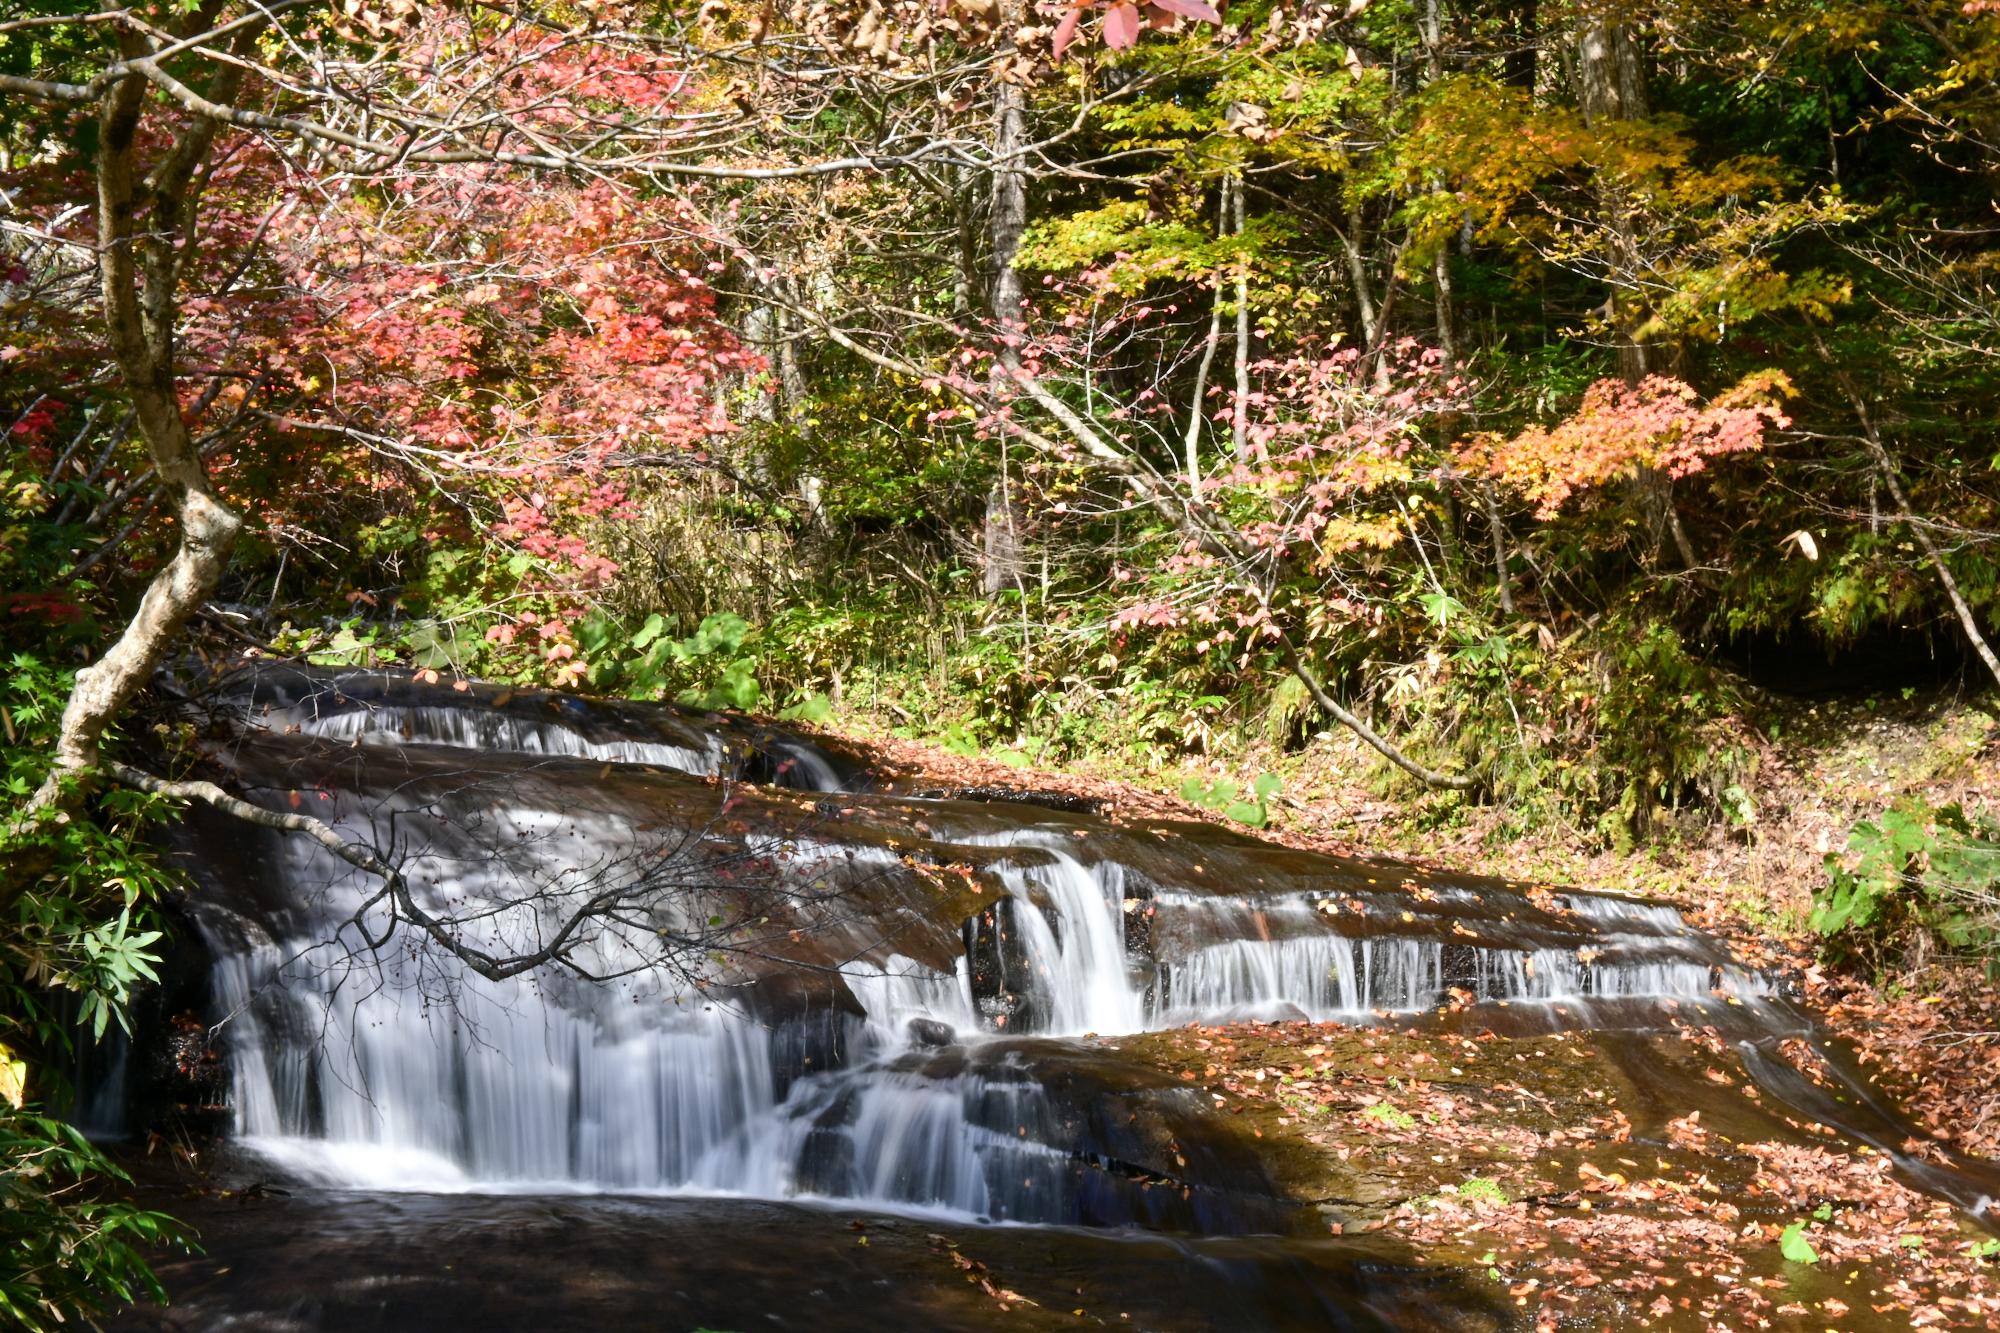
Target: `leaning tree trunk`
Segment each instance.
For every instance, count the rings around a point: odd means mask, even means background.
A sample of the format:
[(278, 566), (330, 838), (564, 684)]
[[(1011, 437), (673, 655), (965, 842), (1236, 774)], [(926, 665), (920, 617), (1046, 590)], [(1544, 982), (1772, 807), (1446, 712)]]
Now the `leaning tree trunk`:
[[(1102, 436), (1093, 425), (1039, 380), (1016, 364), (1007, 366), (1015, 386), (1060, 425), (1090, 465), (1119, 480), (1137, 502), (1145, 505), (1208, 553), (1227, 561), (1255, 562), (1256, 555), (1239, 536), (1199, 498), (1180, 493), (1141, 456), (1127, 452)], [(1309, 668), (1290, 629), (1273, 619), (1276, 646), (1291, 671), (1324, 711), (1397, 766), (1428, 786), (1463, 791), (1479, 791), (1482, 782), (1474, 776), (1444, 773), (1424, 766), (1339, 703)], [(913, 379), (925, 374), (918, 364), (872, 349), (832, 322), (820, 325), (828, 339), (872, 364)], [(1009, 430), (1048, 458), (1073, 458), (1073, 450), (1016, 419)], [(998, 403), (970, 388), (953, 386), (965, 398), (991, 411)], [(1261, 590), (1252, 583), (1239, 583), (1230, 588), (1260, 601), (1267, 613), (1272, 611)]]
[[(105, 335), (179, 536), (178, 549), (153, 579), (120, 637), (95, 661), (78, 672), (61, 721), (53, 770), (30, 804), (37, 808), (74, 799), (82, 779), (98, 767), (103, 735), (155, 671), (189, 620), (214, 593), (226, 568), (243, 521), (214, 490), (181, 409), (176, 387), (174, 342), (181, 249), (195, 234), (196, 169), (209, 154), (217, 125), (200, 119), (183, 130), (149, 172), (143, 172), (136, 154), (147, 85), (141, 74), (125, 74), (106, 91), (98, 106), (97, 204), (99, 271)], [(218, 89), (225, 101), (233, 88)]]
[(2000, 685), (2000, 656), (1982, 631), (1977, 616), (1923, 518), (1916, 513), (1899, 478), (1899, 470), (1861, 389), (1843, 368), (1822, 339), (1815, 335), (1814, 344), (1848, 400), (1871, 456), (1877, 478), (1885, 485), (1897, 509), (1897, 517), (1908, 527), (1935, 572), (1969, 643), (1995, 680)]

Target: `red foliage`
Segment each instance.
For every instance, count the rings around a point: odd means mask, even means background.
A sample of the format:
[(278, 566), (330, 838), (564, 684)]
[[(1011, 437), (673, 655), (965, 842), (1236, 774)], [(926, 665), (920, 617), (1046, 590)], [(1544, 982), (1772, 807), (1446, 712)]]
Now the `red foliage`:
[(1052, 35), (1052, 53), (1059, 62), (1074, 41), (1082, 20), (1088, 11), (1101, 6), (1104, 10), (1101, 26), (1102, 38), (1107, 47), (1114, 50), (1128, 49), (1136, 43), (1143, 25), (1163, 29), (1181, 18), (1220, 24), (1220, 13), (1202, 0), (1108, 0), (1072, 0)]
[[(543, 559), (545, 578), (590, 587), (615, 569), (585, 542), (584, 525), (626, 512), (617, 469), (699, 452), (728, 427), (720, 390), (724, 380), (759, 368), (718, 317), (708, 275), (722, 267), (689, 199), (647, 196), (602, 182), (489, 165), (397, 169), (367, 176), (325, 173), (255, 137), (238, 137), (219, 146), (196, 241), (185, 252), (179, 342), (181, 399), (218, 485), (264, 530), (346, 543), (365, 524), (396, 515), (459, 541), (495, 540)], [(520, 120), (555, 137), (600, 123), (599, 109), (670, 111), (687, 92), (687, 72), (663, 57), (591, 47), (526, 27), (497, 41), (466, 43), (464, 19), (441, 13), (398, 43), (397, 58), (447, 101), (457, 87), (506, 85)], [(83, 264), (52, 249), (7, 280), (27, 288), (32, 320), (18, 322), (0, 353), (13, 373), (53, 387), (93, 378), (102, 362), (95, 289)], [(81, 253), (92, 240), (86, 173), (74, 162), (59, 171), (42, 164), (15, 207), (38, 214)], [(1, 428), (37, 444), (63, 408), (50, 401)]]

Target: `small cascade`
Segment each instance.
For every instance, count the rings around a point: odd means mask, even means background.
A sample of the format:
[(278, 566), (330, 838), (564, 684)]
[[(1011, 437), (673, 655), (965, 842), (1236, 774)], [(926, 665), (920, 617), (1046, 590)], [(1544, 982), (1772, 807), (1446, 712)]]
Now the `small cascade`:
[(203, 702), (242, 728), (384, 750), (413, 745), (444, 747), (484, 755), (522, 755), (653, 766), (698, 776), (731, 776), (805, 790), (843, 791), (855, 778), (839, 760), (815, 743), (734, 717), (701, 713), (672, 706), (593, 700), (553, 692), (458, 681), (448, 685), (404, 672), (353, 670), (326, 673), (278, 664), (263, 664), (227, 673), (212, 684)]
[[(999, 981), (1031, 997), (1025, 1014), (1037, 1032), (1116, 1034), (1223, 1017), (1302, 1017), (1353, 1021), (1377, 1012), (1414, 1013), (1450, 1003), (1556, 1003), (1621, 1000), (1695, 1001), (1762, 998), (1769, 991), (1763, 980), (1714, 954), (1670, 906), (1570, 894), (1561, 906), (1574, 919), (1565, 930), (1518, 928), (1518, 941), (1504, 948), (1471, 931), (1441, 938), (1412, 914), (1388, 922), (1329, 909), (1336, 901), (1319, 890), (1244, 897), (1155, 889), (1146, 897), (1135, 896), (1128, 868), (1114, 860), (1082, 864), (1058, 842), (1032, 832), (983, 842), (1045, 852), (1046, 861), (1001, 870), (1011, 897), (1007, 919), (1015, 937), (1013, 977), (1003, 965)], [(1127, 921), (1145, 921), (1155, 937), (1170, 935), (1183, 943), (1178, 954), (1142, 956), (1127, 938)]]
[(807, 1196), (997, 1220), (1059, 1222), (1071, 1220), (1065, 1205), (1072, 1168), (1070, 1152), (1045, 1140), (1049, 1111), (1043, 1089), (1024, 1071), (968, 1072), (953, 1060), (951, 1073), (927, 1069), (920, 1060), (890, 1061), (799, 1083), (785, 1104), (705, 1162), (695, 1183), (708, 1188), (763, 1197)]
[[(1309, 855), (1191, 826), (1134, 831), (1066, 813), (853, 795), (834, 801), (687, 778), (722, 772), (748, 732), (701, 731), (673, 710), (581, 705), (476, 687), (463, 701), (401, 683), (341, 677), (337, 689), (300, 674), (253, 698), (256, 725), (219, 757), (243, 790), (296, 795), (348, 836), (392, 851), (425, 911), (450, 914), (460, 943), (500, 955), (533, 947), (594, 893), (681, 866), (570, 956), (588, 978), (546, 968), (491, 982), (406, 925), (383, 946), (356, 937), (381, 887), (307, 840), (191, 824), (185, 839), (202, 886), (196, 914), (211, 947), (213, 1013), (227, 1047), (234, 1128), (247, 1146), (293, 1174), (328, 1185), (377, 1190), (681, 1192), (832, 1199), (976, 1219), (1243, 1230), (1276, 1223), (1243, 1208), (1260, 1168), (1200, 1139), (1208, 1107), (1176, 1085), (1148, 1090), (1149, 1140), (1088, 1037), (1255, 1016), (1363, 1022), (1475, 1010), (1481, 1027), (1525, 1011), (1519, 1026), (1663, 1030), (1695, 1011), (1739, 1034), (1778, 1033), (1781, 1000), (1669, 906), (1584, 894), (1538, 895)], [(761, 774), (774, 784), (837, 790), (848, 775), (807, 741), (758, 732)], [(668, 967), (648, 951), (661, 938), (700, 931), (727, 922), (739, 955), (702, 949)], [(1210, 1180), (1248, 1181), (1243, 1190), (1155, 1189), (1162, 1163), (1203, 1154)]]
[(880, 1043), (892, 1046), (902, 1043), (914, 1023), (926, 1044), (944, 1044), (960, 1033), (975, 1032), (979, 1025), (965, 961), (962, 957), (949, 977), (900, 954), (890, 953), (879, 966), (864, 959), (847, 964), (842, 972), (847, 986), (863, 1009)]
[(1430, 1009), (1448, 1001), (1547, 1002), (1629, 998), (1707, 1000), (1718, 994), (1760, 994), (1762, 983), (1736, 970), (1723, 974), (1707, 963), (1646, 958), (1626, 961), (1548, 949), (1513, 951), (1411, 938), (1322, 935), (1273, 941), (1232, 940), (1207, 947), (1165, 969), (1157, 1021), (1191, 1020), (1225, 1014), (1244, 1016), (1305, 1016), (1316, 1020), (1355, 1019), (1377, 1011), (1409, 1013)]
[(1314, 1018), (1352, 1016), (1374, 1010), (1410, 1011), (1430, 1007), (1445, 988), (1442, 944), (1408, 939), (1345, 939), (1331, 935), (1274, 941), (1233, 940), (1211, 945), (1164, 969), (1161, 1019), (1192, 1021), (1204, 1016), (1277, 1016), (1302, 1014)]
[(1114, 863), (1090, 870), (1059, 848), (1048, 848), (1030, 835), (1017, 840), (997, 839), (987, 845), (1031, 847), (1047, 851), (1044, 864), (1005, 866), (1000, 873), (1012, 897), (1011, 921), (1021, 937), (1028, 971), (1024, 981), (1045, 1000), (1036, 1030), (1052, 1034), (1121, 1033), (1139, 1030), (1145, 1019), (1143, 992), (1134, 982), (1126, 949), (1121, 868)]
[(620, 763), (651, 764), (703, 777), (720, 773), (726, 752), (718, 737), (701, 748), (629, 739), (592, 739), (573, 727), (550, 721), (529, 720), (477, 707), (424, 706), (405, 708), (354, 707), (323, 713), (306, 707), (275, 712), (268, 720), (268, 726), (334, 741), (381, 747), (399, 747), (405, 744), (432, 744), (464, 749), (594, 759)]

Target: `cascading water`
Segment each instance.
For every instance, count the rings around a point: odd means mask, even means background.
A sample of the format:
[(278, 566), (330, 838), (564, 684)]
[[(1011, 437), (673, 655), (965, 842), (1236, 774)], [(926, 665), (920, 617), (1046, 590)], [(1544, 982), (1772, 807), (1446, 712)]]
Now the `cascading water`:
[[(191, 834), (206, 887), (198, 914), (215, 959), (212, 991), (229, 1053), (234, 1124), (242, 1143), (288, 1172), (326, 1184), (378, 1190), (695, 1192), (828, 1198), (1005, 1221), (1182, 1224), (1213, 1202), (1120, 1184), (1121, 1124), (1077, 1101), (1079, 1039), (1241, 1016), (1366, 1019), (1452, 1007), (1531, 1014), (1527, 1026), (1585, 1025), (1597, 1005), (1655, 1023), (1692, 1009), (1797, 1030), (1761, 981), (1662, 906), (1575, 894), (1541, 905), (1491, 886), (1436, 884), (1415, 895), (1386, 890), (1362, 867), (1196, 830), (1152, 830), (1150, 840), (1086, 818), (866, 797), (765, 797), (654, 771), (711, 776), (744, 759), (734, 742), (646, 738), (652, 719), (539, 701), (411, 701), (382, 686), (339, 681), (277, 692), (228, 755), (243, 788), (305, 801), (352, 838), (393, 851), (423, 910), (452, 920), (456, 942), (495, 956), (523, 952), (551, 938), (578, 904), (696, 842), (733, 849), (713, 885), (657, 901), (567, 957), (596, 981), (549, 967), (493, 982), (404, 923), (384, 946), (360, 937), (382, 887), (307, 841), (264, 834), (222, 856), (216, 835)], [(647, 943), (735, 913), (748, 944), (738, 958), (653, 964)], [(800, 741), (763, 737), (765, 776), (826, 792), (849, 785), (839, 763)], [(807, 828), (765, 828), (780, 810), (814, 822)], [(1203, 1110), (1162, 1094), (1173, 1115)]]
[(1124, 924), (1123, 867), (1111, 862), (1093, 872), (1059, 847), (1032, 833), (1014, 833), (967, 840), (979, 845), (1034, 848), (1047, 854), (1042, 864), (1004, 864), (1000, 873), (1011, 896), (1011, 921), (1019, 932), (1029, 975), (1023, 980), (1046, 998), (1046, 1012), (1036, 1030), (1060, 1035), (1125, 1033), (1139, 1029), (1145, 1021), (1144, 996), (1131, 974)]
[(432, 707), (400, 709), (356, 708), (322, 714), (306, 707), (273, 716), (268, 723), (329, 740), (377, 746), (398, 746), (410, 743), (435, 744), (476, 751), (515, 750), (529, 754), (590, 758), (623, 763), (653, 764), (691, 774), (708, 775), (720, 771), (725, 752), (718, 737), (699, 748), (631, 739), (595, 740), (559, 723), (521, 720), (472, 707)]
[(676, 710), (588, 703), (569, 695), (459, 682), (453, 688), (431, 688), (409, 676), (376, 672), (321, 673), (274, 664), (224, 680), (215, 704), (234, 725), (387, 750), (413, 744), (442, 746), (477, 753), (507, 753), (581, 758), (653, 766), (706, 777), (738, 769), (745, 778), (810, 790), (841, 791), (851, 779), (843, 764), (819, 747), (783, 733)]

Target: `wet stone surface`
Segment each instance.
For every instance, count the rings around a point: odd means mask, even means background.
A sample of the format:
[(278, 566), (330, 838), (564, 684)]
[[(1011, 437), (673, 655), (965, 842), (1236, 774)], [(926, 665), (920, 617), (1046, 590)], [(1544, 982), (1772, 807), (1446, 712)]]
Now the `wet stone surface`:
[(1155, 1062), (1250, 1132), (1281, 1194), (1313, 1208), (1328, 1233), (1386, 1235), (1415, 1245), (1430, 1264), (1461, 1266), (1495, 1285), (1523, 1328), (1820, 1329), (1991, 1328), (2000, 1318), (1992, 1236), (1957, 1209), (1902, 1182), (1884, 1155), (1848, 1145), (1760, 1090), (1731, 1044), (1708, 1034), (1577, 1033), (1521, 1038), (1300, 1024), (1179, 1029), (1116, 1041), (1120, 1055)]
[(366, 1196), (306, 1193), (284, 1198), (173, 1202), (201, 1229), (209, 1254), (161, 1266), (176, 1303), (171, 1309), (134, 1311), (112, 1326), (129, 1332), (227, 1328), (272, 1333), (427, 1333), (447, 1329), (568, 1331), (796, 1329), (820, 1333), (879, 1333), (884, 1329), (1027, 1330), (1105, 1327), (1140, 1329), (1437, 1330), (1441, 1333), (1494, 1333), (1513, 1324), (1503, 1299), (1462, 1272), (1425, 1265), (1409, 1249), (1375, 1239), (1280, 1242), (1258, 1237), (1210, 1240), (1044, 1228), (998, 1228), (762, 1201), (598, 1197)]

